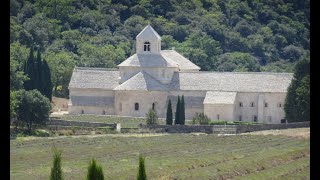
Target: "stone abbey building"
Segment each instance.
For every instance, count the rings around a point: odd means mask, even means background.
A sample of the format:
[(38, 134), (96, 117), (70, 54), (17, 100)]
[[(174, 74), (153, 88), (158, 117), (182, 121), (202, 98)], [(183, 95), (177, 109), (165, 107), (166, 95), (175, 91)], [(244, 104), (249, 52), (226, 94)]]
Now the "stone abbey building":
[(148, 110), (153, 107), (156, 110), (159, 117), (165, 118), (168, 100), (171, 99), (173, 112), (175, 112), (177, 99), (178, 95), (184, 95), (186, 119), (192, 119), (196, 112), (203, 112), (213, 120), (243, 121), (271, 123), (280, 123), (284, 121), (285, 115), (283, 107), (287, 90), (293, 76), (292, 73), (247, 72), (218, 72), (198, 71), (201, 69), (189, 60), (174, 50), (161, 50), (161, 38), (157, 32), (148, 24), (136, 37), (136, 53), (118, 65), (118, 69), (98, 68), (76, 67), (73, 72), (69, 87), (70, 93), (69, 114), (93, 114), (144, 117)]

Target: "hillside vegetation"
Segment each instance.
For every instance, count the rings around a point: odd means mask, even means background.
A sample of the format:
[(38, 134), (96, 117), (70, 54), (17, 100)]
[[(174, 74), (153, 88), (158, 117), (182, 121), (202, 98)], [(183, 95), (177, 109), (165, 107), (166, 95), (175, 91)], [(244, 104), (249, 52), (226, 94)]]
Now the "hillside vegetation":
[(259, 71), (292, 72), (294, 65), (299, 59), (309, 59), (310, 0), (277, 0), (273, 1), (265, 0), (250, 0), (246, 1), (236, 0), (224, 1), (220, 0), (87, 0), (10, 0), (10, 69), (12, 82), (21, 82), (24, 77), (21, 73), (23, 64), (28, 57), (29, 49), (32, 45), (41, 47), (42, 57), (49, 63), (55, 96), (68, 97), (67, 89), (74, 66), (100, 67), (113, 68), (135, 52), (135, 36), (149, 23), (162, 37), (162, 49), (169, 49), (174, 48), (204, 70), (217, 71)]

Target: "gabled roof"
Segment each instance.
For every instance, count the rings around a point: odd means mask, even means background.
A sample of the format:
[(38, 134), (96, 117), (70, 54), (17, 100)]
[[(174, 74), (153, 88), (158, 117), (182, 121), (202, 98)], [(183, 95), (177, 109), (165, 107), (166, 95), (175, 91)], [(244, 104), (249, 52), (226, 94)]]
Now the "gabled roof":
[(161, 83), (155, 79), (147, 73), (143, 71), (141, 71), (120, 85), (115, 88), (114, 90), (139, 90), (146, 91), (155, 90), (153, 91), (160, 90), (168, 90), (168, 89), (167, 85)]
[(149, 25), (147, 25), (136, 37), (136, 39), (161, 39), (160, 35)]
[(239, 72), (181, 72), (175, 73), (169, 87), (173, 90), (187, 90), (210, 91), (249, 92), (286, 92), (289, 85), (293, 76), (293, 73), (276, 73), (254, 72), (245, 72), (247, 73)]
[(174, 50), (162, 50), (161, 53), (162, 55), (171, 59), (179, 64), (179, 68), (183, 71), (184, 70), (200, 70), (200, 67), (199, 67), (193, 63), (188, 59), (183, 56)]
[(92, 88), (105, 89), (109, 89), (111, 90), (119, 85), (119, 79), (118, 81), (119, 75), (119, 71), (115, 69), (103, 68), (96, 68), (80, 67), (76, 67), (73, 72), (69, 85), (69, 89), (72, 88)]
[(234, 104), (237, 92), (226, 92), (212, 91), (208, 91), (206, 94), (205, 98), (203, 102), (203, 104)]
[(134, 54), (118, 65), (119, 67), (123, 66), (140, 67), (178, 67), (179, 65), (174, 61), (168, 57), (164, 56), (163, 56), (160, 54)]

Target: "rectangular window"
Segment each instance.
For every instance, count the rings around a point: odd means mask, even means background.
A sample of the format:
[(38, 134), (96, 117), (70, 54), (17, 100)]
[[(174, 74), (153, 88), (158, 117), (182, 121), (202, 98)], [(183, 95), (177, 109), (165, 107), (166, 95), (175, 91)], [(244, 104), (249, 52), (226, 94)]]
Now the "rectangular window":
[(268, 107), (268, 103), (265, 103), (265, 107)]
[(250, 105), (252, 107), (254, 107), (254, 102), (251, 102)]
[(282, 103), (278, 103), (278, 107), (282, 107)]
[(257, 116), (253, 116), (253, 121), (255, 122), (259, 121), (258, 120)]
[(243, 107), (243, 103), (241, 101), (239, 104), (240, 107)]

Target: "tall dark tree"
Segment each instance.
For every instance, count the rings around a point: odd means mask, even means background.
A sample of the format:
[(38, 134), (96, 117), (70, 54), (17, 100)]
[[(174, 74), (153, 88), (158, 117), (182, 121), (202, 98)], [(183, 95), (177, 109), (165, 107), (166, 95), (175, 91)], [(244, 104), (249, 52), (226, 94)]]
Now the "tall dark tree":
[(182, 95), (180, 107), (180, 124), (183, 125), (185, 124), (185, 106), (184, 95)]
[(178, 100), (176, 106), (175, 122), (175, 124), (181, 124), (180, 118), (181, 120), (180, 115), (180, 108), (181, 110), (180, 105), (180, 96), (178, 96)]
[(172, 125), (173, 121), (173, 117), (172, 108), (171, 101), (169, 98), (168, 106), (167, 107), (166, 122), (167, 125)]
[(42, 91), (41, 93), (47, 97), (51, 102), (52, 98), (52, 91), (53, 87), (51, 79), (51, 73), (50, 69), (46, 60), (43, 60), (42, 65), (41, 72), (42, 82), (41, 80), (42, 87)]
[(141, 154), (139, 157), (139, 168), (137, 178), (137, 180), (147, 180), (147, 178), (145, 168), (144, 158)]
[(288, 88), (287, 94), (284, 106), (285, 115), (288, 122), (310, 121), (310, 61), (308, 60), (302, 60), (296, 64), (295, 69), (294, 76), (289, 87)]
[(32, 45), (30, 48), (29, 56), (26, 63), (25, 63), (23, 68), (24, 72), (29, 78), (30, 79), (24, 82), (24, 87), (26, 90), (30, 90), (34, 89), (34, 68), (33, 70), (34, 66), (34, 51)]
[(42, 73), (42, 63), (41, 56), (40, 47), (37, 47), (37, 55), (35, 63), (32, 65), (34, 66), (33, 69), (34, 77), (33, 75), (34, 89), (35, 89), (39, 90), (43, 95)]

